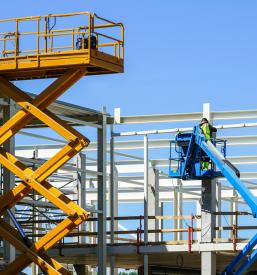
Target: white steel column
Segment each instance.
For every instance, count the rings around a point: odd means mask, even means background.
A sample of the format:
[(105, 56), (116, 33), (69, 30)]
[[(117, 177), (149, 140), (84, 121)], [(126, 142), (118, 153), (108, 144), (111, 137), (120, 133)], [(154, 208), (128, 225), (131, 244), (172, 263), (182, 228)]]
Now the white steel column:
[[(83, 153), (79, 153), (76, 159), (77, 161), (77, 176), (78, 196), (78, 202), (80, 206), (84, 209), (86, 208), (86, 174), (85, 170), (86, 164), (86, 155)], [(86, 222), (85, 222), (80, 225), (79, 230), (85, 232), (86, 230)], [(80, 236), (79, 240), (81, 244), (86, 242), (86, 236)]]
[[(196, 199), (196, 214), (199, 216), (201, 216), (202, 208), (202, 199), (198, 199), (197, 201)], [(196, 234), (198, 243), (201, 243), (201, 231), (197, 231), (197, 233)], [(201, 219), (197, 219), (196, 222), (197, 228), (201, 228), (202, 224)]]
[[(201, 228), (201, 243), (212, 243), (215, 236), (215, 229), (214, 231), (215, 223), (215, 217), (213, 213), (216, 207), (216, 200), (215, 196), (216, 192), (216, 186), (215, 181), (209, 180), (202, 180), (202, 197)], [(201, 275), (216, 275), (216, 253), (211, 251), (201, 252)]]
[[(174, 188), (173, 205), (173, 216), (175, 217), (179, 215), (178, 212), (178, 188), (177, 186), (175, 187)], [(178, 229), (178, 219), (174, 218), (173, 221), (173, 227), (174, 229)], [(176, 231), (175, 233), (174, 231), (173, 236), (174, 241), (177, 241), (178, 239), (178, 235)]]
[[(144, 137), (144, 242), (146, 246), (148, 242), (148, 197), (149, 193), (148, 186), (148, 177), (149, 163), (148, 156), (148, 137), (146, 134)], [(144, 257), (144, 275), (148, 275), (148, 255), (145, 254)]]
[[(160, 202), (160, 215), (163, 216), (164, 216), (164, 202)], [(160, 225), (160, 229), (163, 229), (164, 227), (164, 221), (162, 218), (159, 223)], [(159, 234), (160, 238), (160, 241), (164, 241), (163, 233), (161, 233)]]
[[(112, 246), (115, 242), (115, 238), (114, 231), (119, 229), (118, 228), (118, 223), (114, 218), (118, 216), (118, 172), (115, 166), (114, 151), (114, 141), (113, 130), (111, 127), (110, 153), (110, 169), (109, 194), (109, 198), (110, 216), (111, 220), (110, 221), (110, 233), (111, 231), (110, 242)], [(118, 273), (118, 269), (115, 269), (115, 256), (110, 255), (110, 271), (111, 275), (117, 275)]]
[[(236, 190), (234, 188), (233, 190), (233, 197), (231, 198), (230, 205), (230, 212), (237, 212), (238, 210), (238, 195)], [(232, 227), (237, 224), (236, 218), (237, 219), (236, 215), (230, 215), (230, 226)], [(231, 230), (230, 233), (230, 237), (233, 238), (233, 230)]]
[[(155, 185), (156, 177), (154, 169), (151, 167), (149, 167), (148, 172), (148, 216), (155, 216), (156, 214), (156, 194)], [(153, 230), (155, 229), (156, 225), (155, 220), (153, 219), (149, 219), (148, 222), (148, 229)], [(156, 236), (157, 235), (153, 233), (149, 233), (148, 236), (148, 241), (153, 242), (155, 241)]]
[[(159, 191), (159, 171), (158, 169), (154, 169), (155, 177), (155, 187), (154, 191), (155, 195), (155, 214), (156, 216), (160, 216), (160, 208)], [(160, 220), (156, 219), (155, 222), (155, 229), (158, 230), (160, 229)], [(160, 235), (161, 234), (157, 233), (155, 235), (155, 240), (156, 242), (160, 242), (161, 240)]]
[(202, 252), (201, 255), (201, 274), (204, 275), (215, 275), (216, 273), (216, 254), (217, 253), (209, 251), (211, 252), (206, 251), (208, 252)]
[[(221, 209), (222, 200), (221, 195), (222, 197), (222, 188), (221, 183), (217, 181), (216, 192), (217, 192), (216, 196), (217, 200), (216, 205), (216, 210), (217, 212), (221, 212), (222, 207)], [(216, 218), (216, 225), (217, 227), (221, 227), (221, 215), (217, 215)], [(217, 230), (216, 232), (216, 236), (217, 238), (221, 238), (221, 230)]]
[(98, 274), (102, 275), (106, 274), (106, 216), (106, 112), (105, 107), (102, 114), (102, 119), (99, 121), (102, 127), (97, 129), (98, 133), (97, 137), (98, 141), (98, 156), (97, 160), (98, 184), (97, 188), (98, 196), (98, 235), (97, 255), (98, 263)]
[[(216, 199), (216, 180), (202, 180), (202, 200), (201, 223), (201, 243), (209, 243), (213, 242), (213, 238), (215, 237), (215, 232), (214, 228), (216, 219), (213, 213), (216, 209), (217, 200)], [(201, 275), (216, 275), (216, 252), (201, 252)], [(210, 104), (207, 103), (203, 105), (203, 117), (207, 118), (210, 122), (211, 119)]]
[[(182, 187), (183, 189), (183, 184), (182, 180), (178, 180), (178, 210), (179, 216), (183, 216), (183, 192)], [(180, 217), (178, 220), (178, 228), (181, 229), (182, 229), (183, 225), (183, 221)], [(183, 239), (182, 232), (178, 232), (178, 240), (182, 240)]]
[[(76, 163), (77, 173), (76, 177), (77, 181), (78, 199), (78, 203), (84, 210), (86, 207), (86, 171), (85, 173), (86, 165), (86, 155), (81, 152), (77, 155), (76, 159)], [(74, 268), (77, 274), (78, 275), (85, 275), (86, 273), (86, 266), (84, 265), (78, 264), (74, 264)], [(86, 232), (86, 221), (79, 226), (79, 231), (82, 232)], [(82, 235), (83, 236), (79, 236), (79, 240), (80, 244), (85, 244), (86, 242), (86, 236)]]
[[(177, 217), (183, 215), (183, 198), (182, 185), (182, 181), (178, 179), (177, 181), (177, 185), (174, 189), (173, 211), (173, 216)], [(173, 221), (173, 225), (174, 229), (180, 229), (183, 227), (182, 220), (183, 219), (178, 218), (174, 218)], [(174, 240), (182, 240), (182, 232), (174, 232)]]

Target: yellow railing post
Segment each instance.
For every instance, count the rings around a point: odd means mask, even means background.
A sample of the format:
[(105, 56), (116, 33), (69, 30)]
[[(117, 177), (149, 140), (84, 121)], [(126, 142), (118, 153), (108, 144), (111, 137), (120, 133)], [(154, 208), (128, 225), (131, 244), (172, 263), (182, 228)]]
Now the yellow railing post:
[(45, 15), (44, 20), (44, 53), (47, 53), (48, 43), (47, 38), (48, 40), (47, 33), (47, 18)]
[(37, 19), (37, 65), (39, 68), (40, 64), (39, 58), (40, 50), (40, 19)]
[(92, 23), (91, 25), (92, 21), (92, 18), (90, 13), (88, 16), (88, 48), (89, 56), (91, 56), (91, 29)]

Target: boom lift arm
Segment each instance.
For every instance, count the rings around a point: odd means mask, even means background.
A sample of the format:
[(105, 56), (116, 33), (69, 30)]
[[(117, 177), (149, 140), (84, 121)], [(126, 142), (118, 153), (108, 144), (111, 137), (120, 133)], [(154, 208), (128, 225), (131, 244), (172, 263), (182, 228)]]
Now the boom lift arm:
[[(250, 191), (240, 179), (240, 174), (236, 167), (226, 159), (225, 152), (226, 143), (224, 143), (223, 154), (214, 146), (221, 141), (215, 140), (210, 141), (206, 139), (199, 126), (195, 126), (192, 133), (179, 133), (176, 137), (176, 141), (171, 141), (171, 145), (175, 143), (175, 150), (178, 154), (178, 158), (172, 158), (170, 153), (170, 168), (169, 175), (173, 178), (179, 178), (186, 180), (212, 178), (224, 176), (241, 196), (249, 206), (255, 219), (257, 216), (257, 199)], [(249, 254), (257, 243), (257, 233), (244, 248), (226, 268), (223, 272), (222, 275), (234, 274), (241, 275), (252, 265), (257, 258), (257, 250), (253, 251), (249, 256)], [(211, 168), (206, 170), (202, 169), (202, 162), (209, 160), (211, 161)], [(178, 165), (177, 170), (172, 170), (171, 165), (172, 160), (177, 161)]]
[(195, 138), (196, 143), (210, 158), (213, 162), (220, 170), (223, 175), (230, 183), (241, 196), (249, 206), (251, 209), (252, 213), (255, 218), (257, 217), (257, 200), (255, 196), (254, 196), (240, 179), (238, 176), (238, 170), (223, 156), (222, 155), (212, 143), (211, 141), (206, 141), (204, 136), (200, 131), (199, 127), (197, 127), (196, 129), (195, 127), (196, 135), (196, 140)]
[[(229, 161), (225, 156), (221, 154), (219, 150), (215, 147), (211, 141), (207, 141), (202, 133), (200, 128), (196, 125), (192, 133), (179, 133), (176, 138), (176, 145), (183, 148), (179, 151), (179, 158), (175, 160), (179, 161), (178, 170), (174, 171), (173, 172), (171, 168), (169, 173), (170, 177), (181, 178), (184, 180), (191, 179), (213, 178), (223, 176), (227, 178), (227, 179), (235, 189), (242, 197), (251, 209), (253, 216), (257, 218), (257, 200), (255, 196), (248, 190), (244, 184), (240, 179), (239, 171)], [(200, 163), (204, 160), (203, 151), (211, 161), (212, 165), (211, 169), (203, 170)], [(214, 169), (214, 164), (219, 170)], [(170, 158), (171, 161), (175, 159)]]

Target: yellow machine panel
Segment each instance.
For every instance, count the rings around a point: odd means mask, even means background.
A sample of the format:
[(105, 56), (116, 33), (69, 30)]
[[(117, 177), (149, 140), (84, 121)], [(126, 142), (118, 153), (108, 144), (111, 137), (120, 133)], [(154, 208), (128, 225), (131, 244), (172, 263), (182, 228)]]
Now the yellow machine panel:
[[(93, 14), (86, 12), (78, 12), (80, 13), (62, 14), (53, 14), (45, 16), (37, 16), (0, 20), (0, 74), (10, 80), (31, 79), (57, 77), (61, 75), (71, 68), (81, 68), (83, 67), (87, 69), (87, 75), (94, 74), (118, 73), (123, 71), (124, 47), (124, 29), (122, 23), (115, 23)], [(69, 28), (64, 28), (64, 26), (69, 26)]]

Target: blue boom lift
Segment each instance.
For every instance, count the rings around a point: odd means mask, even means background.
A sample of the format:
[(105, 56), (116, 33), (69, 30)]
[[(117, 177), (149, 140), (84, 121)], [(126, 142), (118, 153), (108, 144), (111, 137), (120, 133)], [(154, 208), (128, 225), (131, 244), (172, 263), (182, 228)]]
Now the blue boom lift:
[[(173, 178), (179, 178), (184, 180), (203, 179), (212, 179), (218, 177), (224, 176), (241, 196), (249, 206), (254, 217), (257, 218), (257, 199), (249, 190), (240, 179), (240, 174), (237, 168), (230, 162), (226, 158), (226, 141), (216, 139), (206, 140), (204, 134), (199, 126), (195, 126), (192, 133), (178, 133), (175, 139), (170, 142), (170, 147), (169, 176)], [(257, 233), (226, 268), (223, 272), (222, 275), (235, 274), (237, 275), (244, 274), (248, 268), (252, 265), (257, 258), (257, 249), (253, 251), (253, 249), (257, 243)], [(205, 171), (202, 167), (202, 163), (207, 161), (210, 162), (209, 168)], [(174, 170), (171, 164), (173, 161), (177, 162), (177, 169)], [(173, 157), (173, 146), (175, 148), (176, 158)], [(221, 145), (221, 152), (216, 147), (216, 145)]]

